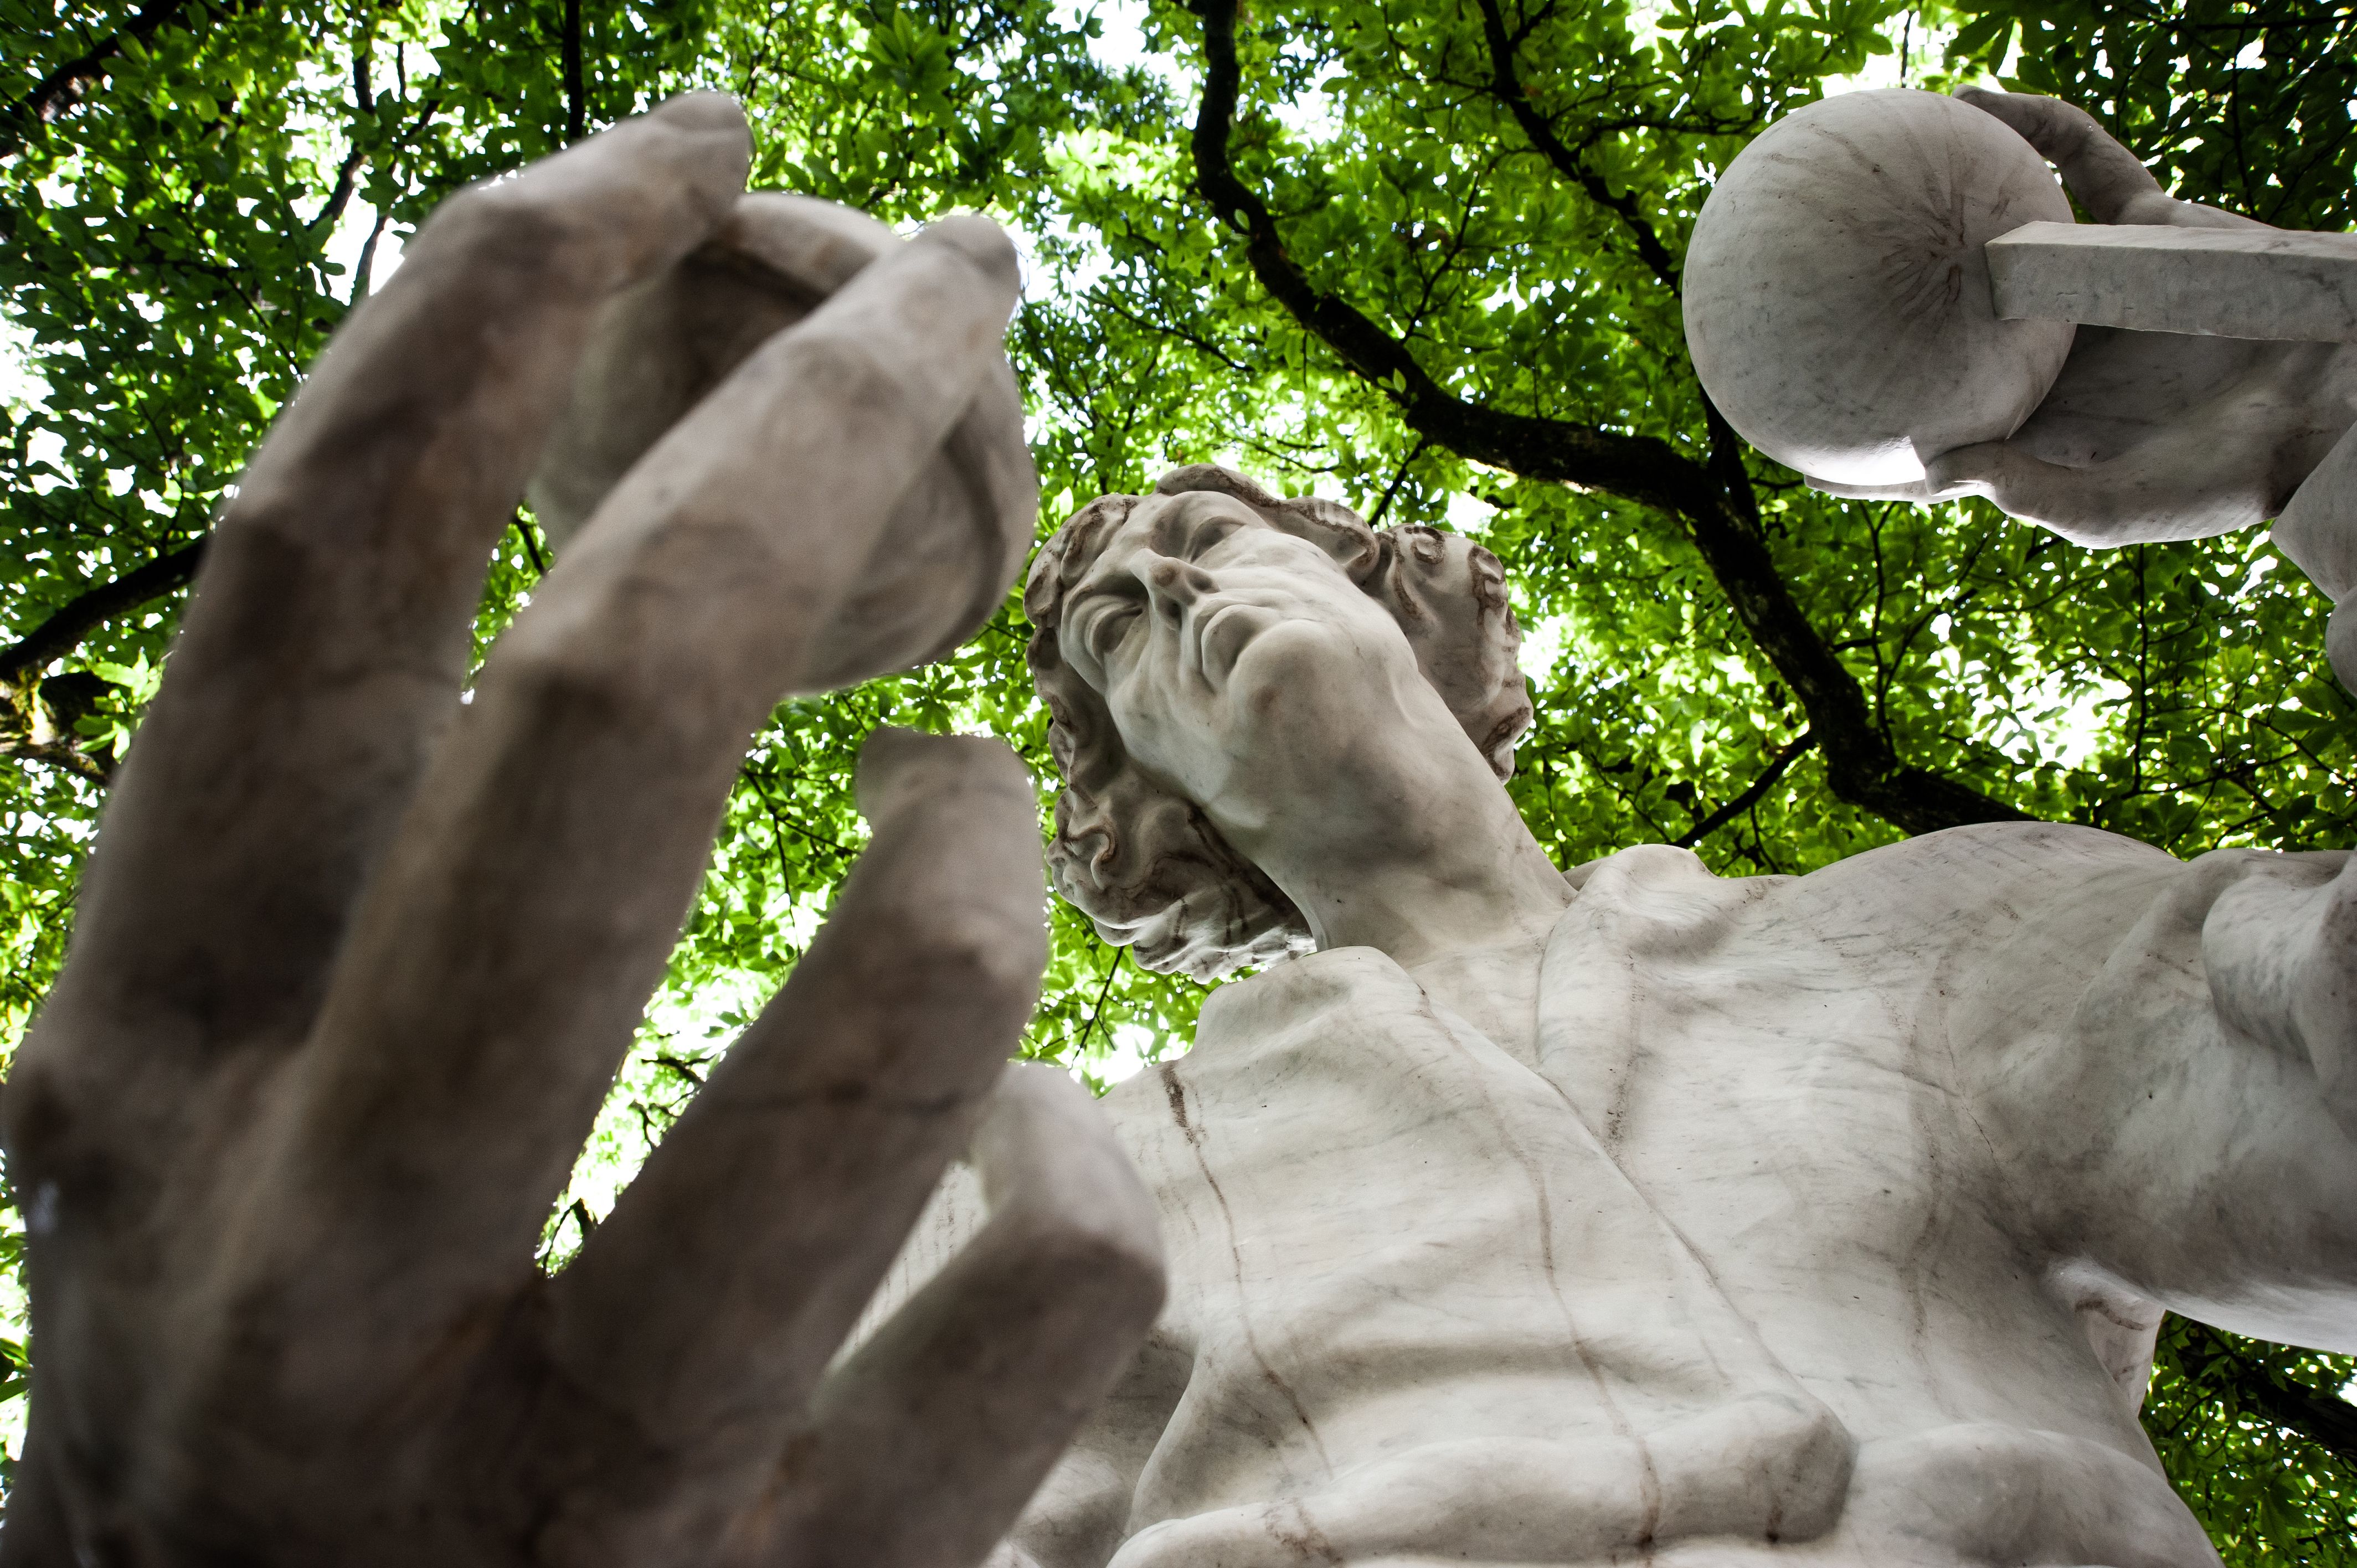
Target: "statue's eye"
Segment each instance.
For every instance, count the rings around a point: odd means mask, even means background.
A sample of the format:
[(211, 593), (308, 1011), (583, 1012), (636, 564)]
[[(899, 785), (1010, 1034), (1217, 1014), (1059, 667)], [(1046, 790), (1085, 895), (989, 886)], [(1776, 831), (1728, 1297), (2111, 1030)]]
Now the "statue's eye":
[(1140, 611), (1135, 601), (1124, 598), (1109, 600), (1091, 617), (1084, 637), (1085, 645), (1091, 654), (1102, 666), (1118, 648)]
[(1221, 520), (1198, 528), (1188, 542), (1183, 557), (1190, 561), (1200, 561), (1212, 550), (1236, 533), (1242, 525), (1231, 520)]

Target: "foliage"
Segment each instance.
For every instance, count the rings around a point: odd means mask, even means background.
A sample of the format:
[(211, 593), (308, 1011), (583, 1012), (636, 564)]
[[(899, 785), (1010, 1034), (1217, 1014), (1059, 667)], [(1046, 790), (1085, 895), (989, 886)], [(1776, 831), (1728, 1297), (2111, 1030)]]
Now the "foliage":
[[(775, 9), (732, 0), (396, 0), (383, 4), (4, 0), (11, 88), (0, 119), (0, 287), (27, 370), (0, 444), (0, 621), (21, 636), (200, 537), (250, 446), (339, 320), (438, 198), (692, 84), (737, 92), (757, 124), (757, 179), (854, 203), (904, 226), (961, 204), (988, 209), (1028, 237), (1032, 286), (1012, 341), (1030, 391), (1046, 522), (1174, 463), (1219, 458), (1393, 521), (1445, 521), (1478, 533), (1508, 563), (1540, 716), (1512, 788), (1534, 829), (1566, 865), (1640, 841), (1688, 843), (1721, 871), (1803, 871), (1937, 821), (2019, 811), (2108, 826), (2187, 855), (2222, 845), (2334, 846), (2357, 842), (2349, 700), (2321, 664), (2323, 600), (2257, 536), (2091, 554), (1974, 505), (1931, 511), (1820, 498), (1717, 428), (1684, 360), (1675, 286), (1684, 240), (1716, 171), (1770, 119), (1862, 72), (1931, 85), (1985, 72), (2095, 107), (2183, 193), (2295, 225), (2349, 227), (2357, 24), (2349, 6), (2021, 0), (1903, 11), (1891, 0), (1264, 4), (1232, 27), (1233, 102), (1209, 155), (1265, 207), (1272, 253), (1232, 202), (1207, 201), (1201, 119), (1218, 5), (1133, 4), (1080, 16), (1037, 0), (847, 1)], [(780, 711), (754, 745), (664, 987), (547, 1244), (558, 1263), (808, 940), (864, 834), (848, 793), (857, 740), (879, 721), (991, 731), (1049, 771), (1013, 605), (952, 662)], [(61, 647), (0, 652), (0, 766), (1, 1036), (14, 1039), (56, 967), (106, 771), (166, 656), (174, 600), (126, 605)], [(2176, 1477), (2233, 1561), (2349, 1562), (2349, 1472), (2236, 1389), (2258, 1375), (2331, 1396), (2349, 1363), (2203, 1340), (2171, 1327), (2149, 1415)], [(1098, 1076), (1186, 1040), (1202, 993), (1137, 969), (1060, 905), (1046, 994), (1025, 1048)], [(527, 599), (544, 556), (522, 515), (490, 576), (482, 643)], [(1547, 438), (1511, 450), (1489, 438), (1512, 420)]]
[(2097, 114), (2121, 141), (2143, 153), (2166, 188), (2277, 225), (2333, 231), (2357, 227), (2357, 128), (2352, 124), (2350, 61), (2357, 50), (2357, 6), (2204, 0), (2192, 3), (1990, 0), (1956, 30), (1952, 53), (1956, 59), (2007, 70), (2020, 89), (2067, 97)]
[[(2238, 1340), (2185, 1320), (2170, 1319), (2160, 1339), (2154, 1380), (2143, 1413), (2146, 1425), (2171, 1461), (2172, 1477), (2231, 1563), (2338, 1563), (2347, 1562), (2351, 1547), (2349, 1520), (2357, 1510), (2357, 1466), (2351, 1464), (2347, 1438), (2357, 1430), (2357, 1407), (2297, 1410), (2347, 1379), (2347, 1359)], [(2332, 1449), (2299, 1434), (2317, 1424), (2341, 1435), (2341, 1446)]]

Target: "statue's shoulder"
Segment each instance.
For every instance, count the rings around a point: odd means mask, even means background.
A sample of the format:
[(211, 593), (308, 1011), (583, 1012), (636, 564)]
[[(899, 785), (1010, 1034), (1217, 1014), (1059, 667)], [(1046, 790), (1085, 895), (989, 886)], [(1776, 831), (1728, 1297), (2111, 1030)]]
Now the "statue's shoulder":
[(2093, 828), (2046, 821), (1970, 824), (1865, 850), (1803, 875), (1721, 875), (1689, 850), (1664, 844), (1637, 846), (1577, 865), (1566, 875), (1582, 904), (1621, 906), (1686, 924), (1738, 927), (1821, 917), (1853, 923), (1864, 917), (1891, 929), (1922, 919), (1944, 919), (1972, 907), (2029, 908), (2145, 897), (2152, 888), (2183, 873), (2186, 863), (2139, 841)]
[(1799, 895), (1854, 899), (1872, 888), (1878, 896), (1935, 908), (1989, 898), (2068, 901), (2167, 882), (2181, 874), (2186, 863), (2150, 844), (2122, 834), (2077, 824), (2026, 821), (1974, 824), (1919, 835), (1861, 852), (1792, 880)]
[[(1921, 834), (1860, 852), (1827, 867), (1899, 860), (1962, 861), (2000, 863), (2027, 856), (2108, 859), (2174, 857), (2141, 841), (2104, 830), (2070, 823), (2029, 820), (1966, 825)], [(1792, 875), (1726, 875), (1712, 871), (1694, 851), (1677, 845), (1657, 843), (1634, 846), (1587, 861), (1566, 871), (1566, 881), (1577, 889), (1604, 869), (1659, 881), (1700, 876), (1716, 881), (1770, 886), (1800, 880)]]
[(1975, 875), (2010, 875), (2018, 866), (2146, 865), (2159, 866), (2183, 864), (2166, 852), (2137, 839), (2106, 830), (2073, 823), (2029, 820), (1971, 824), (1923, 833), (1860, 852), (1822, 869), (1829, 871), (1850, 866), (1943, 865), (1955, 867)]
[(1197, 1046), (1234, 1033), (1265, 1038), (1272, 1030), (1304, 1026), (1321, 1015), (1361, 1004), (1371, 997), (1392, 994), (1409, 1005), (1421, 989), (1398, 963), (1377, 948), (1351, 945), (1302, 954), (1267, 967), (1255, 974), (1222, 984), (1207, 998), (1199, 1019)]
[(1249, 1096), (1245, 1086), (1285, 1076), (1302, 1052), (1344, 1033), (1395, 1031), (1405, 1017), (1429, 1012), (1422, 988), (1396, 961), (1374, 948), (1352, 946), (1304, 954), (1219, 985), (1203, 1002), (1190, 1047), (1184, 1056), (1152, 1065), (1115, 1086), (1099, 1101), (1125, 1143), (1132, 1145), (1189, 1133), (1192, 1095)]

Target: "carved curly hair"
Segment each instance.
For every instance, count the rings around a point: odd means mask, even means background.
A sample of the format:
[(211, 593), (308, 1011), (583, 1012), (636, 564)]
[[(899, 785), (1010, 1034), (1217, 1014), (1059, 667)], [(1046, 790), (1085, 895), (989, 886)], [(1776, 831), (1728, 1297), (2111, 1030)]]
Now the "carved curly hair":
[[(1027, 654), (1037, 688), (1050, 712), (1049, 748), (1065, 775), (1048, 856), (1055, 885), (1109, 942), (1132, 944), (1142, 967), (1211, 980), (1246, 964), (1265, 963), (1312, 945), (1307, 923), (1288, 897), (1230, 845), (1196, 804), (1172, 792), (1132, 764), (1102, 695), (1062, 659), (1057, 632), (1065, 596), (1142, 497), (1115, 494), (1099, 497), (1072, 516), (1036, 553), (1027, 581), (1024, 607), (1036, 628)], [(1321, 546), (1364, 592), (1385, 607), (1407, 636), (1420, 669), (1501, 780), (1512, 776), (1514, 746), (1534, 713), (1516, 659), (1522, 636), (1507, 602), (1502, 570), (1493, 554), (1461, 536), (1415, 524), (1376, 532), (1348, 508), (1318, 499), (1279, 499), (1241, 474), (1211, 465), (1192, 465), (1163, 475), (1154, 493), (1218, 492), (1241, 500), (1275, 528)]]

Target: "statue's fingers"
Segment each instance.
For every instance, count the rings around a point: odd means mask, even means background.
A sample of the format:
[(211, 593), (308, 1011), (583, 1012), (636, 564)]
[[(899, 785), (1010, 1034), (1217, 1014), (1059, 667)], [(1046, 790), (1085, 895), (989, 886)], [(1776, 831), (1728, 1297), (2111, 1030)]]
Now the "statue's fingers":
[[(544, 448), (531, 491), (546, 535), (563, 548), (657, 440), (764, 341), (795, 322), (901, 242), (874, 218), (810, 198), (765, 191), (745, 196), (711, 242), (678, 266), (608, 303), (592, 329), (567, 408)], [(1037, 521), (1037, 484), (1024, 436), (1020, 392), (1003, 360), (985, 378), (968, 412), (906, 494), (887, 532), (897, 570), (875, 575), (844, 635), (797, 682), (804, 689), (830, 689), (942, 655), (986, 621), (1028, 551)], [(952, 220), (985, 240), (1011, 265), (1012, 252), (986, 221)], [(939, 585), (961, 575), (970, 590), (964, 605), (943, 601)]]
[(996, 360), (1015, 291), (1012, 274), (972, 230), (923, 237), (871, 266), (805, 321), (766, 344), (659, 445), (605, 503), (491, 657), (361, 898), (288, 1111), (296, 1130), (261, 1182), (237, 1276), (284, 1298), (298, 1322), (339, 1325), (344, 1349), (312, 1362), (321, 1397), (347, 1398), (335, 1379), (402, 1378), (474, 1311), (511, 1291), (588, 1131), (691, 902), (747, 742), (810, 655), (819, 609), (842, 603), (900, 492), (938, 447)]
[(949, 1161), (965, 1145), (1031, 1010), (1047, 952), (1036, 796), (1018, 760), (998, 741), (885, 731), (871, 738), (861, 760), (860, 793), (876, 834), (790, 982), (738, 1041), (553, 1289), (549, 1353), (573, 1383), (596, 1389), (678, 1477), (663, 1487), (616, 1487), (616, 1499), (659, 1494), (665, 1519), (576, 1517), (566, 1526), (603, 1540), (640, 1529), (662, 1540), (694, 1539), (696, 1527), (669, 1510), (734, 1512), (770, 1469), (776, 1450), (890, 1264)]
[(409, 247), (404, 266), (339, 332), (253, 459), (213, 539), (164, 683), (113, 792), (100, 848), (81, 887), (74, 955), (50, 1011), (71, 1015), (83, 1050), (100, 1016), (133, 1037), (89, 1070), (113, 1092), (129, 1074), (218, 1056), (224, 1043), (292, 1043), (308, 1027), (353, 895), (440, 730), (456, 713), (484, 567), (569, 373), (576, 337), (601, 297), (690, 250), (725, 218), (747, 169), (748, 132), (734, 103), (707, 93), (676, 101), (522, 172), (445, 202)]
[(48, 1391), (36, 1404), (7, 1490), (5, 1527), (0, 1527), (0, 1568), (53, 1568), (76, 1562), (76, 1539), (57, 1474), (61, 1455), (54, 1429), (62, 1400)]
[(834, 203), (780, 191), (744, 195), (707, 242), (679, 263), (607, 300), (589, 328), (566, 403), (543, 446), (527, 492), (543, 535), (559, 553), (640, 456), (763, 340), (801, 319), (875, 258), (902, 243), (877, 220)]
[(1044, 1065), (1010, 1067), (974, 1148), (992, 1216), (976, 1239), (825, 1380), (770, 1490), (747, 1514), (748, 1526), (722, 1560), (733, 1568), (791, 1564), (820, 1568), (929, 1568), (981, 1563), (1010, 1526), (1075, 1433), (1113, 1388), (1149, 1331), (1163, 1302), (1164, 1277), (1155, 1208), (1092, 1102), (1068, 1077)]
[(2083, 546), (2107, 546), (2201, 538), (2255, 525), (2270, 514), (2268, 466), (2262, 454), (2251, 461), (2235, 460), (2231, 444), (2223, 455), (2208, 443), (2165, 435), (2107, 461), (2081, 468), (2040, 460), (2012, 442), (1986, 443), (1956, 449), (1926, 464), (1930, 486), (1943, 495), (1984, 494), (2010, 516), (2040, 524)]
[(2179, 205), (2163, 192), (2154, 176), (2085, 111), (2052, 97), (1964, 88), (1955, 96), (2007, 124), (2059, 168), (2070, 188), (2093, 220), (2102, 223), (2158, 223), (2169, 221), (2165, 209)]
[[(1020, 396), (999, 345), (1019, 280), (1014, 249), (1002, 231), (984, 217), (959, 214), (934, 223), (913, 243), (868, 264), (813, 317), (770, 340), (700, 405), (694, 424), (705, 435), (658, 444), (597, 509), (571, 549), (576, 558), (626, 552), (678, 485), (741, 484), (750, 503), (761, 509), (771, 548), (796, 556), (791, 612), (770, 617), (797, 650), (782, 665), (787, 693), (823, 690), (940, 656), (973, 632), (1003, 600), (1036, 523), (1037, 479), (1021, 432)], [(824, 400), (846, 371), (863, 376), (887, 360), (935, 392), (952, 365), (968, 403), (962, 417), (902, 466), (845, 458), (874, 446), (857, 403), (872, 392), (855, 388), (842, 428), (809, 439), (823, 427), (800, 421), (770, 431), (759, 397), (741, 389), (800, 380)], [(816, 474), (833, 465), (837, 484), (859, 478), (877, 499), (890, 495), (883, 518), (854, 528), (825, 506), (778, 507), (780, 479), (800, 469)], [(954, 273), (963, 304), (980, 310), (952, 323), (946, 286)], [(877, 412), (896, 405), (908, 388), (882, 387)], [(682, 480), (683, 462), (701, 476)]]

